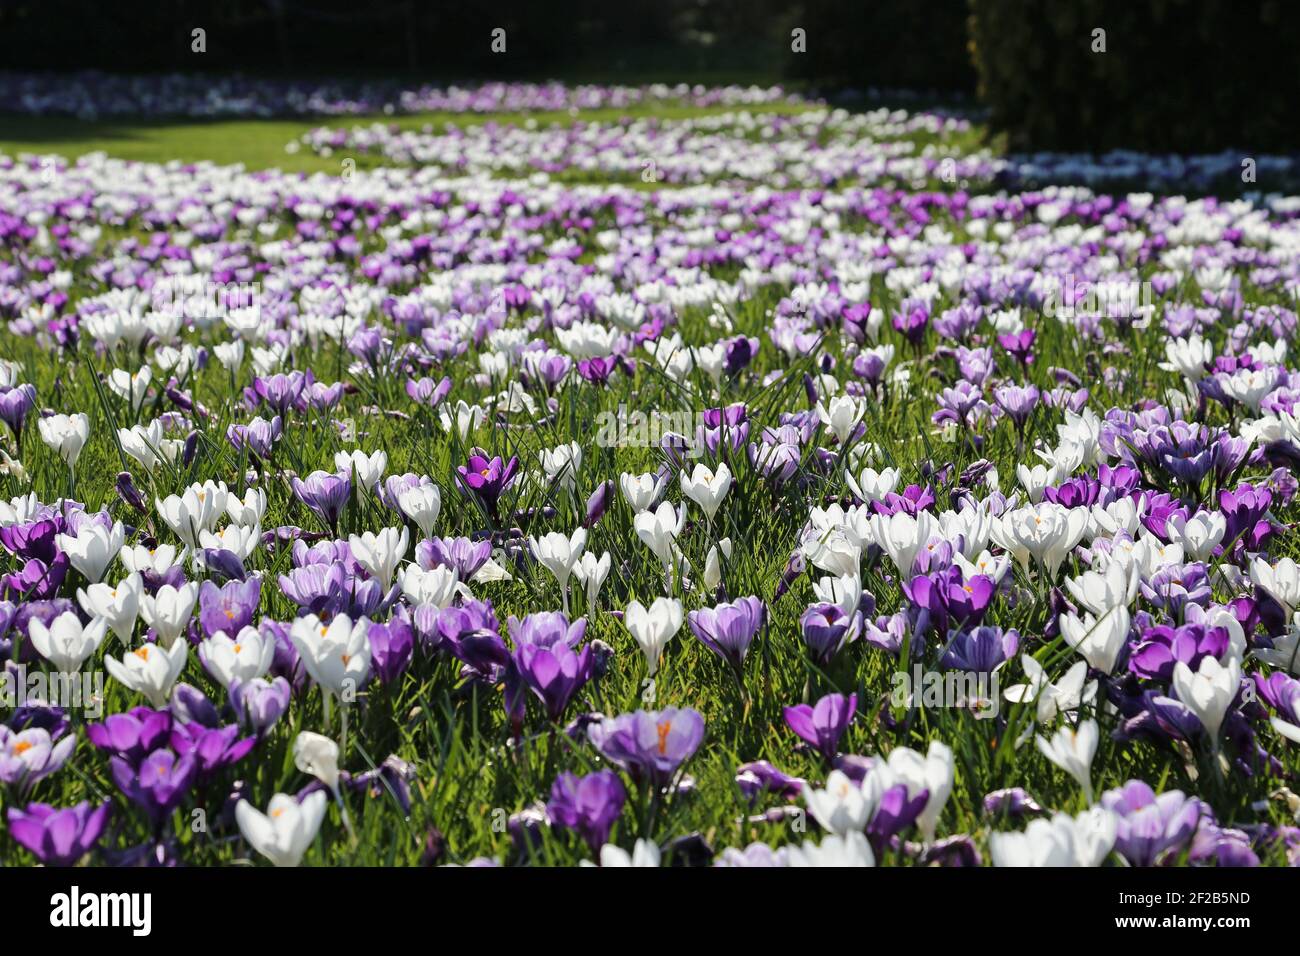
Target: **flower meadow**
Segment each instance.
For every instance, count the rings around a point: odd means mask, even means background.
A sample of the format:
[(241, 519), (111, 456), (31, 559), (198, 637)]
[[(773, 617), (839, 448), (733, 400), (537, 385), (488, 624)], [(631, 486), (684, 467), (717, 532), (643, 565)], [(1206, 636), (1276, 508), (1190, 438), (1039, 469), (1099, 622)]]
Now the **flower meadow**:
[[(464, 112), (573, 108), (572, 123), (531, 123), (526, 116), (411, 131), (374, 123), (319, 128), (285, 147), (355, 161), (334, 175), (106, 157), (0, 156), (0, 656), (0, 862), (57, 865), (1282, 866), (1300, 864), (1300, 578), (1295, 534), (1300, 374), (1290, 368), (1300, 286), (1300, 199), (1262, 186), (1289, 166), (1261, 162), (1261, 191), (1227, 199), (1199, 194), (1236, 159), (1035, 157), (1030, 177), (1099, 181), (1029, 187), (1023, 165), (980, 146), (978, 120), (924, 111), (833, 109), (813, 99), (778, 117), (761, 106), (793, 102), (778, 90), (499, 85), (474, 91), (363, 92), (232, 85), (212, 94), (179, 79), (71, 84), (10, 76), (27, 109), (112, 114), (168, 103), (199, 116), (235, 111), (370, 115), (387, 103)], [(1107, 183), (1169, 184), (1177, 171), (1202, 177), (1187, 192), (1106, 190)], [(636, 114), (649, 99), (726, 111), (675, 118)], [(627, 109), (625, 120), (582, 119), (586, 108)]]

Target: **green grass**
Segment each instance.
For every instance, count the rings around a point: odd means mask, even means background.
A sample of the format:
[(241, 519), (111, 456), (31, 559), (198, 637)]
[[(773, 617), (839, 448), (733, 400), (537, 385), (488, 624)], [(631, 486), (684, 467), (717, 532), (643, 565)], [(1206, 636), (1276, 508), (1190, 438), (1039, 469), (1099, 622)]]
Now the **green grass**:
[[(784, 727), (781, 708), (836, 689), (859, 694), (859, 715), (841, 745), (846, 753), (873, 754), (942, 739), (956, 752), (956, 782), (938, 833), (973, 835), (983, 849), (989, 828), (1004, 826), (982, 814), (982, 797), (993, 789), (1023, 785), (1046, 807), (1076, 812), (1086, 806), (1078, 787), (1028, 744), (1014, 746), (1030, 710), (1004, 704), (1007, 721), (980, 721), (960, 709), (910, 710), (890, 705), (894, 660), (863, 642), (848, 647), (828, 674), (809, 664), (798, 635), (798, 617), (813, 595), (806, 576), (777, 604), (747, 663), (743, 696), (720, 664), (685, 628), (670, 644), (654, 688), (653, 706), (694, 706), (706, 717), (706, 742), (688, 768), (695, 788), (659, 802), (634, 792), (613, 837), (626, 847), (636, 835), (663, 841), (696, 831), (716, 847), (804, 840), (806, 834), (788, 822), (752, 822), (747, 816), (774, 804), (744, 805), (734, 782), (735, 766), (758, 758), (818, 782), (828, 768)], [(595, 768), (595, 750), (548, 725), (531, 700), (525, 740), (511, 743), (498, 692), (462, 682), (450, 658), (418, 654), (409, 672), (389, 689), (372, 686), (353, 710), (346, 768), (360, 773), (395, 753), (416, 767), (411, 815), (404, 818), (390, 792), (348, 797), (358, 838), (349, 841), (334, 808), (306, 863), (392, 865), (417, 863), (432, 829), (445, 835), (448, 859), (463, 862), (481, 854), (515, 861), (505, 818), (545, 798), (557, 772)], [(288, 524), (325, 529), (290, 493), (286, 473), (332, 468), (334, 452), (355, 447), (389, 452), (389, 473), (426, 473), (443, 488), (440, 535), (467, 535), (484, 528), (487, 516), (456, 492), (452, 474), (467, 450), (406, 396), (398, 375), (339, 375), (346, 361), (329, 347), (295, 354), (295, 367), (312, 368), (323, 381), (351, 380), (358, 388), (336, 415), (354, 420), (359, 440), (345, 443), (328, 417), (296, 416), (259, 483), (271, 497), (264, 528)], [(124, 467), (113, 430), (168, 410), (160, 395), (136, 415), (95, 386), (95, 376), (140, 362), (136, 354), (94, 355), (85, 341), (74, 355), (52, 354), (31, 338), (3, 337), (4, 353), (38, 389), (38, 405), (91, 414), (93, 431), (70, 486), (68, 471), (41, 442), (31, 422), (14, 447), (31, 481), (0, 475), (0, 498), (33, 491), (47, 503), (67, 493), (164, 539), (166, 529), (117, 501), (112, 477)], [(96, 150), (138, 161), (202, 160), (308, 172), (336, 170), (340, 157), (285, 156), (282, 145), (320, 122), (88, 123), (58, 119), (6, 120), (0, 152), (56, 152), (69, 157)], [(633, 380), (618, 376), (610, 389), (574, 388), (561, 396), (558, 413), (534, 429), (482, 428), (469, 440), (535, 468), (539, 450), (577, 439), (585, 450), (574, 499), (556, 488), (527, 489), (511, 504), (522, 512), (549, 504), (556, 517), (519, 519), (524, 533), (574, 529), (582, 519), (582, 500), (604, 479), (651, 469), (658, 459), (649, 449), (602, 447), (593, 442), (594, 420), (618, 407), (702, 409), (670, 382), (644, 367)], [(732, 537), (736, 553), (724, 576), (729, 594), (769, 598), (810, 508), (846, 494), (839, 472), (773, 493), (741, 457), (732, 462), (737, 479), (711, 532)], [(248, 857), (223, 801), (237, 779), (260, 808), (274, 791), (294, 791), (309, 781), (293, 767), (291, 744), (299, 729), (338, 734), (338, 716), (327, 726), (318, 691), (297, 700), (265, 744), (183, 806), (172, 823), (185, 861), (226, 865)], [(1008, 422), (988, 431), (984, 449), (941, 443), (928, 425), (942, 363), (927, 351), (940, 344), (932, 337), (914, 374), (912, 396), (893, 395), (870, 413), (870, 438), (908, 483), (922, 481), (921, 464), (952, 464), (959, 471), (981, 456), (994, 460), (1008, 488), (1023, 453)], [(1217, 776), (1208, 757), (1145, 744), (1116, 744), (1106, 719), (1092, 779), (1097, 793), (1138, 776), (1160, 789), (1180, 788), (1210, 801), (1223, 824), (1260, 819), (1289, 822), (1279, 802), (1257, 816), (1247, 809), (1277, 788), (1275, 777)], [(215, 364), (183, 384), (208, 410), (193, 463), (149, 477), (130, 465), (151, 500), (209, 478), (242, 489), (249, 462), (225, 442), (226, 427), (251, 418), (226, 372)], [(706, 403), (748, 402), (760, 428), (785, 410), (805, 407), (801, 383), (813, 360), (785, 361), (766, 338), (768, 314), (781, 296), (771, 288), (736, 309), (735, 330), (763, 340), (758, 364)], [(579, 693), (567, 716), (591, 710), (615, 714), (649, 704), (643, 659), (625, 630), (603, 610), (589, 609), (575, 586), (575, 611), (589, 616), (588, 636), (616, 649), (610, 672)], [(647, 604), (663, 590), (658, 564), (631, 531), (631, 515), (621, 497), (591, 534), (588, 549), (612, 553), (615, 570), (600, 597), (601, 609), (622, 608), (635, 597)], [(82, 799), (115, 801), (114, 847), (148, 841), (149, 828), (121, 795), (83, 731), (70, 767), (37, 785), (32, 797), (62, 805)], [(1093, 382), (1093, 407), (1127, 406), (1177, 382), (1153, 363), (1161, 332), (1154, 327), (1122, 340), (1135, 359), (1113, 387)], [(1021, 630), (1036, 657), (1056, 663), (1071, 656), (1060, 640), (1039, 641), (1046, 620), (1045, 581), (1016, 570), (1022, 601), (997, 600), (988, 620)], [(558, 587), (543, 569), (526, 563), (509, 583), (474, 587), (494, 602), (500, 619), (561, 605)], [(1083, 371), (1089, 347), (1055, 321), (1030, 317), (1040, 336), (1029, 378), (1046, 389), (1053, 365)], [(265, 574), (261, 613), (284, 621), (296, 610), (274, 582), (289, 566), (288, 550), (258, 552), (252, 563)], [(591, 855), (572, 835), (553, 829), (530, 852), (534, 862), (572, 864)], [(863, 582), (885, 612), (897, 608), (901, 594), (886, 560), (867, 567)], [(490, 392), (469, 384), (478, 365), (473, 352), (442, 369), (456, 384), (451, 397), (473, 401)], [(393, 515), (369, 501), (348, 507), (342, 534), (394, 524)], [(693, 566), (702, 569), (711, 539), (698, 519), (688, 527), (681, 544)], [(717, 338), (701, 308), (683, 313), (679, 330), (690, 345)], [(1057, 414), (1041, 408), (1027, 425), (1026, 441), (1053, 439)], [(74, 263), (74, 297), (98, 291), (87, 258)], [(105, 711), (120, 712), (141, 701), (109, 679)], [(192, 656), (183, 679), (225, 699)], [(0, 834), (0, 861), (29, 861)], [(877, 275), (871, 301), (888, 310), (891, 296)], [(445, 121), (446, 116), (412, 116), (395, 120), (408, 127)], [(689, 610), (714, 600), (678, 589)], [(786, 374), (776, 386), (764, 387), (762, 376), (778, 367)], [(373, 406), (410, 415), (411, 420), (366, 411)], [(206, 830), (194, 831), (194, 810), (204, 810)], [(253, 378), (247, 362), (236, 380), (241, 388)], [(367, 235), (366, 252), (380, 248), (379, 236)], [(869, 228), (846, 213), (846, 229)], [(615, 227), (604, 210), (596, 229)], [(827, 345), (845, 367), (839, 341)], [(962, 238), (960, 224), (936, 220)], [(1004, 683), (1019, 679), (1009, 664)], [(195, 344), (215, 344), (210, 332)]]
[[(333, 118), (194, 121), (119, 118), (91, 121), (59, 116), (0, 115), (0, 154), (55, 154), (72, 159), (93, 152), (103, 152), (112, 157), (143, 162), (211, 162), (221, 165), (241, 164), (248, 170), (278, 169), (287, 172), (339, 172), (344, 156), (320, 157), (304, 148), (295, 154), (286, 153), (285, 146), (318, 126), (352, 127), (380, 122), (414, 130), (429, 125), (438, 128), (450, 123), (465, 126), (489, 122), (520, 123), (531, 120), (541, 124), (572, 121), (576, 114), (566, 110), (541, 112), (476, 114), (435, 112), (391, 116), (380, 114)], [(697, 108), (669, 105), (648, 105), (625, 110), (612, 108), (582, 111), (582, 120), (612, 122), (626, 116), (655, 117), (667, 120), (732, 112), (738, 107), (713, 107)], [(754, 113), (795, 113), (807, 108), (796, 104), (769, 104), (746, 107)], [(376, 157), (357, 156), (357, 167), (366, 168), (380, 164)]]

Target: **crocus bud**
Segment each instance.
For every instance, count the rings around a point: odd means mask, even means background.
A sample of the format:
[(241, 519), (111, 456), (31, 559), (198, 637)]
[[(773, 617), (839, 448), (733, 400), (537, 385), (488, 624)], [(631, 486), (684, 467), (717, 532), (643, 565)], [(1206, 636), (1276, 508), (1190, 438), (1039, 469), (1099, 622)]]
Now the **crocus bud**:
[(606, 479), (586, 501), (586, 515), (584, 527), (589, 528), (593, 527), (600, 521), (607, 509), (614, 489), (614, 482)]
[(773, 598), (773, 604), (782, 597), (806, 569), (806, 560), (802, 550), (795, 550), (791, 555), (784, 569)]
[(148, 512), (148, 506), (142, 494), (135, 484), (130, 472), (125, 471), (118, 474), (116, 485), (116, 490), (123, 501), (130, 506), (141, 512)]

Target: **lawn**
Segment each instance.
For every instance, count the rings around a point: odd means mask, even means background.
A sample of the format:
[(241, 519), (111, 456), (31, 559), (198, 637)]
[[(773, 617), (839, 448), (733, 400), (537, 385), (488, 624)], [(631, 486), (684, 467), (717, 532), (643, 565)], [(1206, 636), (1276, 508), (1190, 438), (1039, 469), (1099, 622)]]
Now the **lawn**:
[[(1296, 600), (1294, 374), (1272, 342), (1295, 333), (1297, 219), (1285, 208), (1057, 190), (997, 194), (979, 123), (945, 128), (942, 117), (830, 117), (811, 130), (797, 124), (817, 103), (745, 107), (664, 106), (583, 111), (596, 145), (571, 153), (570, 112), (189, 122), (5, 116), (0, 151), (86, 158), (51, 175), (0, 160), (0, 298), (5, 449), (0, 514), (11, 655), (32, 674), (54, 668), (33, 646), (31, 620), (72, 612), (78, 636), (97, 618), (119, 623), (76, 666), (104, 683), (94, 707), (18, 710), (3, 729), (5, 806), (110, 804), (112, 817), (85, 847), (87, 861), (233, 864), (269, 857), (235, 808), (336, 784), (319, 829), (298, 848), (306, 865), (575, 864), (647, 841), (666, 861), (760, 860), (768, 847), (815, 862), (870, 858), (878, 864), (1073, 862), (1285, 863), (1296, 858), (1293, 802), (1299, 686), (1285, 657)], [(559, 127), (522, 145), (550, 174), (499, 169), (489, 148), (445, 169), (302, 142), (312, 130), (377, 123), (428, 133), (432, 146), (474, 124)], [(163, 582), (202, 585), (171, 646), (189, 647), (178, 674), (117, 677), (169, 644), (117, 590), (163, 598)], [(651, 148), (687, 120), (719, 120), (693, 147), (654, 154), (681, 182), (647, 181), (617, 148), (628, 118)], [(158, 310), (157, 283), (170, 274), (253, 291), (255, 305)], [(1140, 285), (1151, 307), (1054, 309), (1051, 292), (1065, 280)], [(653, 672), (624, 611), (663, 596), (683, 611)], [(352, 683), (306, 666), (328, 629), (365, 617), (341, 657)], [(982, 679), (983, 692), (898, 693), (902, 673)], [(304, 731), (335, 741), (343, 780), (294, 751)], [(1154, 813), (1135, 780), (1164, 795), (1158, 851), (1127, 837)], [(599, 742), (607, 718), (653, 710), (639, 739)], [(35, 730), (75, 748), (39, 767), (17, 735)], [(11, 812), (0, 831), (0, 862), (31, 863)], [(574, 549), (609, 562), (598, 589), (569, 574)], [(410, 495), (425, 481), (440, 489), (430, 536)], [(89, 436), (71, 453), (56, 413), (85, 415)], [(640, 511), (622, 480), (646, 475), (654, 508)], [(190, 545), (135, 579), (124, 562)], [(232, 674), (258, 692), (275, 720), (230, 689)], [(643, 434), (600, 426), (640, 412)], [(275, 656), (245, 662), (227, 638)], [(561, 774), (592, 775), (579, 799)], [(757, 621), (733, 604), (751, 596), (763, 605)], [(1037, 667), (1050, 682), (1017, 695)], [(352, 483), (330, 506), (325, 485)]]

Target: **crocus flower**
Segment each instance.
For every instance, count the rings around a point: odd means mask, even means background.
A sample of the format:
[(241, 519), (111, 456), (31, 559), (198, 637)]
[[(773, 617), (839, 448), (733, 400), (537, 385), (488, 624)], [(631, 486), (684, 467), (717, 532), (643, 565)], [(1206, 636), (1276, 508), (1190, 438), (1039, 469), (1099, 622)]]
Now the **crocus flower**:
[(110, 758), (110, 770), (115, 783), (122, 792), (145, 811), (156, 827), (160, 826), (185, 797), (198, 775), (199, 761), (192, 753), (179, 757), (172, 750), (161, 748), (149, 754), (136, 768), (120, 757)]
[(96, 748), (112, 756), (118, 756), (134, 767), (149, 753), (166, 743), (170, 736), (173, 720), (170, 712), (143, 707), (136, 707), (127, 712), (109, 715), (100, 723), (87, 724), (87, 736)]
[(626, 791), (617, 774), (607, 769), (580, 777), (568, 772), (558, 775), (552, 786), (547, 811), (552, 824), (576, 831), (595, 853), (607, 842), (614, 823), (618, 820), (626, 799)]
[(787, 724), (798, 736), (814, 747), (827, 759), (833, 757), (837, 750), (840, 739), (856, 713), (857, 695), (853, 693), (846, 698), (837, 692), (823, 696), (815, 705), (802, 704), (784, 707), (784, 717)]
[(739, 682), (745, 657), (751, 642), (766, 620), (766, 607), (758, 597), (748, 596), (731, 603), (718, 604), (715, 608), (692, 611), (688, 616), (688, 622), (692, 631), (701, 642), (729, 665)]
[(32, 727), (16, 732), (8, 726), (0, 724), (0, 782), (26, 791), (38, 781), (60, 769), (70, 758), (76, 745), (76, 735), (70, 733), (55, 741), (49, 731), (40, 727)]
[(1175, 855), (1189, 844), (1201, 820), (1212, 817), (1209, 808), (1201, 800), (1186, 797), (1181, 791), (1168, 791), (1157, 796), (1148, 784), (1139, 780), (1131, 780), (1122, 787), (1102, 794), (1101, 805), (1118, 816), (1115, 849), (1133, 866), (1152, 867), (1169, 855)]
[(12, 806), (7, 812), (9, 831), (14, 840), (28, 850), (42, 863), (48, 866), (72, 866), (94, 848), (102, 835), (111, 811), (111, 804), (107, 802), (93, 807), (90, 802), (84, 801), (72, 807), (61, 809), (42, 803), (31, 803), (23, 810)]
[(473, 449), (466, 464), (457, 468), (462, 486), (481, 501), (493, 517), (497, 517), (498, 504), (502, 493), (512, 485), (519, 466), (518, 458), (513, 455), (507, 463), (499, 457), (488, 458), (487, 453), (481, 449)]
[(395, 618), (384, 624), (372, 623), (367, 632), (367, 638), (370, 644), (374, 672), (383, 685), (391, 683), (404, 673), (411, 660), (414, 647), (414, 632), (406, 621)]
[(232, 681), (229, 690), (230, 701), (239, 720), (248, 726), (259, 736), (264, 735), (271, 729), (288, 708), (291, 695), (291, 686), (285, 678), (277, 676), (270, 682), (258, 677), (248, 681)]
[(172, 688), (186, 664), (189, 648), (186, 642), (178, 641), (169, 649), (156, 645), (146, 644), (125, 654), (121, 659), (105, 656), (104, 664), (110, 675), (128, 688), (144, 695), (155, 709), (165, 707)]
[(169, 741), (171, 749), (178, 755), (194, 757), (198, 782), (207, 782), (216, 771), (236, 763), (249, 753), (257, 741), (254, 737), (239, 738), (239, 726), (232, 724), (217, 728), (209, 728), (196, 723), (175, 723)]
[(261, 581), (260, 577), (251, 577), (245, 581), (229, 581), (219, 587), (210, 581), (204, 581), (199, 590), (199, 622), (208, 638), (222, 631), (228, 635), (237, 634), (252, 623), (252, 619), (260, 601)]
[(242, 834), (251, 846), (277, 866), (293, 867), (298, 865), (318, 833), (327, 805), (327, 795), (319, 790), (306, 796), (300, 804), (294, 797), (278, 793), (271, 798), (266, 815), (257, 810), (247, 800), (240, 800), (235, 809), (236, 818)]
[(636, 781), (647, 781), (660, 788), (667, 786), (677, 771), (695, 752), (703, 738), (704, 722), (702, 715), (691, 709), (668, 708), (661, 711), (638, 711), (601, 721), (588, 727), (589, 738), (601, 754), (628, 772)]
[(313, 471), (304, 481), (297, 478), (291, 479), (291, 487), (296, 497), (323, 521), (333, 531), (337, 529), (339, 519), (352, 491), (351, 477), (345, 474), (320, 471)]
[(542, 702), (551, 721), (559, 720), (572, 697), (592, 676), (592, 648), (588, 645), (577, 651), (561, 640), (547, 646), (526, 642), (518, 646), (513, 655), (513, 662), (519, 676)]

